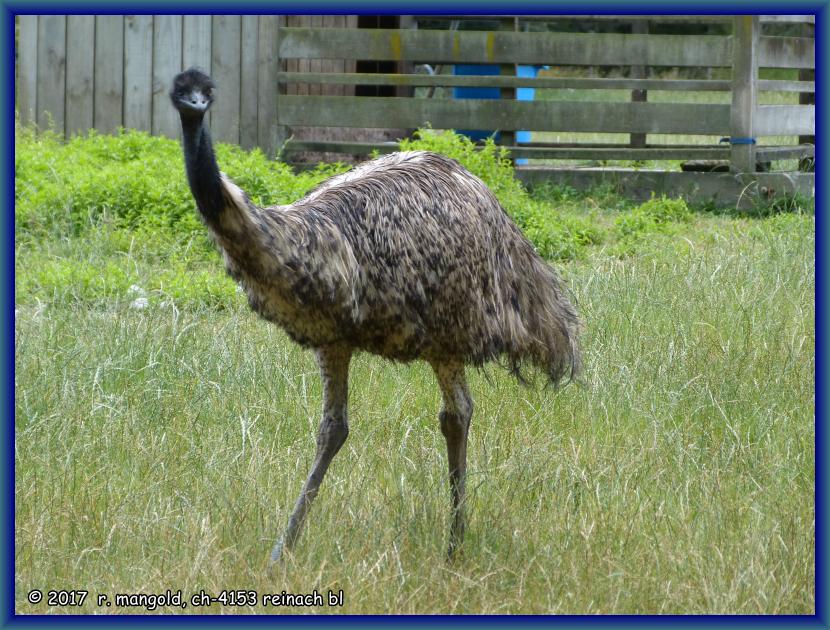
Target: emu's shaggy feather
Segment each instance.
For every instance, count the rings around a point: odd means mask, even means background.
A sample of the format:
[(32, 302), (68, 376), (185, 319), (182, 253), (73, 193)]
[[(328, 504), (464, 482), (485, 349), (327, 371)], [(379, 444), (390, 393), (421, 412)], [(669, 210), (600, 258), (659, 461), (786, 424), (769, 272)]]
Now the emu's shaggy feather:
[(433, 363), (453, 359), (476, 366), (505, 354), (515, 369), (527, 358), (543, 369), (554, 383), (579, 369), (578, 318), (554, 270), (539, 257), (484, 183), (453, 160), (427, 151), (389, 154), (328, 180), (292, 205), (257, 208), (228, 178), (222, 180), (226, 209), (218, 223), (209, 227), (232, 275), (244, 285), (251, 307), (265, 318), (280, 324), (298, 343), (315, 348), (339, 342), (395, 360), (425, 359)]

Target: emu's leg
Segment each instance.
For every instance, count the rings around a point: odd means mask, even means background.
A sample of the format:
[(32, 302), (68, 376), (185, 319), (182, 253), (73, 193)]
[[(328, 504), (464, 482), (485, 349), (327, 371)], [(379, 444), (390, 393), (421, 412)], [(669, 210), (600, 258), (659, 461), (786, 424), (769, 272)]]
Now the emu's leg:
[(284, 534), (274, 547), (271, 556), (272, 562), (280, 561), (283, 549), (291, 549), (299, 536), (305, 517), (322, 481), (331, 461), (344, 443), (348, 435), (347, 403), (348, 395), (348, 369), (352, 349), (339, 347), (328, 347), (318, 351), (318, 359), (323, 387), (323, 414), (318, 431), (316, 456), (310, 473), (298, 498)]
[(443, 406), (439, 416), (441, 430), (447, 442), (449, 476), (452, 498), (453, 512), (449, 540), (448, 555), (450, 559), (463, 540), (465, 527), (464, 503), (465, 497), (466, 453), (468, 432), (473, 409), (472, 401), (467, 388), (463, 363), (440, 363), (433, 366), (443, 397)]

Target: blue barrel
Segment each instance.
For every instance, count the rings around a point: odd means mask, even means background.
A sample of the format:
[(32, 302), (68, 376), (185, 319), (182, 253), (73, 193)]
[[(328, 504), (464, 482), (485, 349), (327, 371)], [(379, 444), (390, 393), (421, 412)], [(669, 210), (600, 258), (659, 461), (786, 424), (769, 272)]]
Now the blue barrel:
[[(460, 99), (499, 99), (501, 95), (501, 88), (485, 87), (454, 87), (453, 92), (453, 98)], [(454, 75), (491, 76), (500, 74), (499, 65), (485, 64), (454, 65)], [(550, 68), (545, 65), (517, 65), (517, 76), (535, 78), (540, 70)], [(478, 130), (457, 130), (457, 132), (466, 136), (475, 141), (483, 140), (494, 135), (494, 131)], [(516, 89), (516, 100), (534, 101), (535, 93), (535, 88), (520, 87)], [(531, 131), (517, 130), (515, 136), (517, 144), (531, 142)], [(518, 159), (516, 164), (527, 164), (527, 159)], [(500, 142), (500, 133), (496, 132), (494, 138), (496, 142)]]

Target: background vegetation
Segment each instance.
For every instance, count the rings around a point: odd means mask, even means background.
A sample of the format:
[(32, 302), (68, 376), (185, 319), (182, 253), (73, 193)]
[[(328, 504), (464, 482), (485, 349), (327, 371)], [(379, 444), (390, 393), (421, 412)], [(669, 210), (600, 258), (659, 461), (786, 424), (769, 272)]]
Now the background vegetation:
[[(21, 127), (16, 132), (16, 357), (16, 604), (18, 612), (100, 612), (91, 596), (80, 610), (31, 605), (24, 597), (32, 588), (84, 588), (94, 593), (183, 591), (184, 595), (240, 588), (270, 593), (344, 589), (344, 613), (814, 613), (814, 517), (815, 223), (811, 201), (796, 199), (741, 212), (659, 197), (636, 205), (608, 190), (579, 191), (553, 187), (524, 191), (494, 145), (478, 152), (458, 136), (425, 132), (406, 148), (430, 148), (456, 157), (485, 180), (542, 254), (560, 267), (586, 320), (584, 380), (559, 391), (522, 388), (495, 366), (469, 375), (477, 404), (470, 444), (470, 525), (463, 556), (454, 565), (444, 562), (449, 501), (443, 439), (438, 428), (439, 395), (429, 368), (358, 356), (352, 369), (351, 437), (331, 468), (295, 557), (269, 577), (265, 563), (313, 457), (320, 392), (313, 356), (290, 343), (280, 330), (253, 317), (228, 277), (195, 215), (176, 142), (139, 133), (79, 136), (66, 143)], [(298, 174), (258, 153), (219, 145), (220, 166), (259, 203), (287, 203), (342, 167), (332, 166)], [(309, 609), (216, 606), (160, 612), (303, 612)]]

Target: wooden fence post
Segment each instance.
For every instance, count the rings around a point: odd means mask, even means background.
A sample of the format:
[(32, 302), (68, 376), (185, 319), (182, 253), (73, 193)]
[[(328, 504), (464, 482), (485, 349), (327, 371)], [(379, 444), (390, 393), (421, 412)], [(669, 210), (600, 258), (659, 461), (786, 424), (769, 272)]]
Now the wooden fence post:
[[(632, 34), (648, 34), (649, 30), (649, 22), (643, 18), (632, 23)], [(630, 136), (630, 146), (640, 148), (646, 147), (647, 134), (643, 133), (632, 133)], [(634, 65), (630, 67), (630, 78), (635, 79), (642, 79), (646, 78), (646, 67), (642, 65)], [(631, 90), (631, 102), (647, 102), (647, 90), (637, 89)]]
[(740, 173), (753, 173), (756, 169), (755, 121), (757, 106), (758, 53), (760, 28), (758, 15), (735, 16), (733, 38), (732, 98), (730, 131), (731, 135), (731, 154), (730, 171)]
[(21, 123), (27, 124), (36, 122), (37, 114), (37, 102), (36, 104), (38, 78), (37, 73), (38, 15), (20, 15), (19, 20), (19, 35), (17, 53), (17, 74), (16, 78), (17, 96), (17, 108)]
[(116, 15), (96, 15), (94, 27), (94, 65), (93, 123), (97, 131), (108, 134), (116, 131), (123, 123), (123, 85), (124, 70), (123, 66), (124, 52), (124, 16)]
[[(508, 146), (515, 146), (516, 142), (516, 129), (502, 129), (500, 132), (500, 144)], [(518, 17), (513, 17), (502, 20), (498, 30), (506, 30), (518, 32), (519, 28), (519, 22)], [(517, 65), (514, 63), (500, 64), (500, 75), (505, 76), (517, 76)], [(517, 93), (516, 88), (502, 88), (500, 91), (500, 99), (515, 100)]]
[(282, 16), (274, 15), (260, 15), (259, 20), (258, 53), (258, 105), (257, 126), (258, 146), (270, 157), (274, 157), (281, 148), (285, 140), (284, 127), (279, 124), (279, 94), (283, 89), (278, 83), (278, 73), (280, 69), (279, 48)]
[(53, 126), (54, 131), (60, 135), (65, 134), (65, 123), (66, 19), (66, 15), (40, 15), (38, 19), (37, 46), (37, 78), (36, 97), (37, 105), (36, 118), (38, 126), (42, 130)]
[[(804, 105), (815, 105), (815, 92), (803, 92), (799, 94), (799, 104)], [(804, 158), (799, 161), (799, 170), (811, 172), (815, 170), (815, 159), (814, 158)], [(815, 81), (815, 69), (800, 69), (798, 75), (798, 81)], [(803, 24), (801, 37), (815, 37), (815, 24)], [(811, 144), (815, 146), (816, 140), (814, 135), (803, 135), (798, 138), (799, 144)]]
[(65, 116), (66, 123), (65, 128), (67, 138), (76, 133), (85, 133), (94, 126), (94, 69), (95, 15), (68, 15), (67, 20), (67, 50), (66, 73)]
[(124, 26), (123, 103), (124, 127), (152, 132), (153, 92), (153, 51), (154, 21), (152, 15), (126, 15)]

